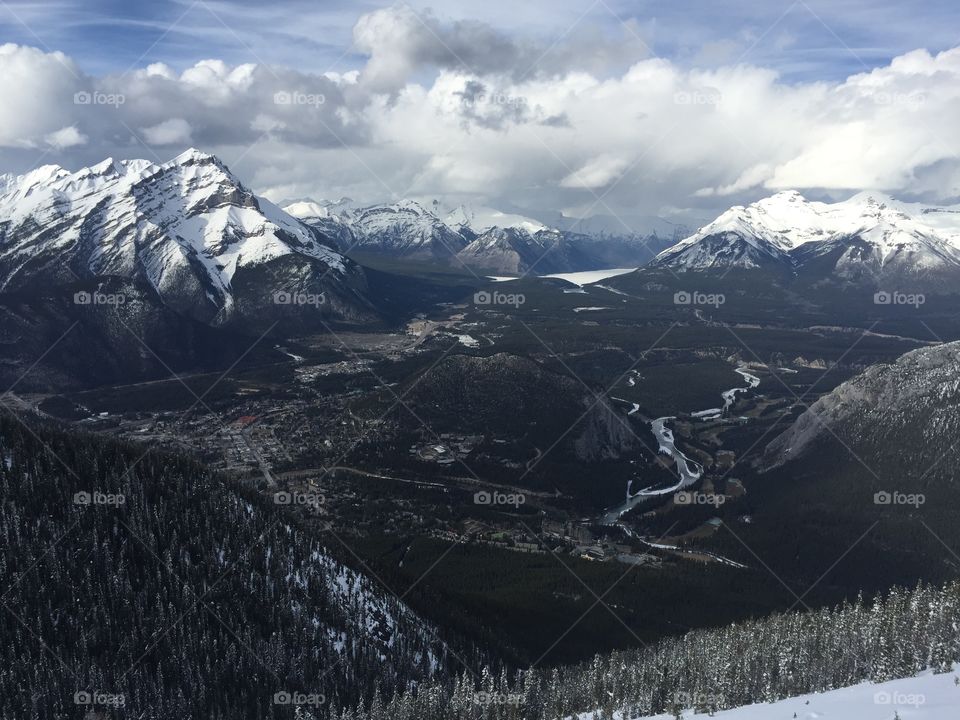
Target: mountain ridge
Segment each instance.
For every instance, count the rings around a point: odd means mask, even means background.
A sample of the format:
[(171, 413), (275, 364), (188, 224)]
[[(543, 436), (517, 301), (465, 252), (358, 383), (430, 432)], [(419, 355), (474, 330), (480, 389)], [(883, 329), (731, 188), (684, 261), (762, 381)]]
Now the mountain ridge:
[(903, 203), (881, 194), (862, 192), (845, 201), (831, 204), (809, 201), (796, 191), (784, 191), (746, 206), (734, 206), (692, 235), (660, 253), (652, 265), (681, 271), (725, 268), (774, 269), (796, 276), (807, 276), (816, 281), (827, 279), (844, 283), (868, 282), (878, 286), (885, 282), (904, 282), (918, 289), (945, 289), (960, 276), (960, 211), (956, 208)]
[(566, 222), (567, 229), (555, 227), (520, 213), (503, 211), (487, 206), (462, 204), (447, 212), (435, 201), (432, 209), (417, 201), (406, 199), (391, 203), (363, 207), (347, 199), (336, 202), (299, 200), (283, 205), (287, 212), (334, 239), (342, 252), (356, 251), (405, 258), (438, 261), (471, 271), (518, 274), (542, 274), (591, 270), (644, 264), (667, 244), (655, 234), (646, 236), (630, 231), (615, 234), (605, 230), (592, 234), (573, 230), (575, 222)]
[(18, 177), (6, 176), (0, 184), (0, 289), (7, 292), (98, 278), (119, 277), (140, 282), (153, 291), (160, 302), (189, 317), (213, 326), (241, 323), (256, 326), (270, 323), (283, 314), (295, 314), (302, 308), (279, 308), (273, 293), (313, 293), (326, 299), (312, 314), (334, 320), (367, 321), (375, 315), (364, 294), (365, 282), (362, 269), (332, 248), (326, 236), (250, 191), (218, 158), (191, 148), (168, 162), (159, 164), (144, 160), (107, 160), (72, 173), (57, 166), (47, 166)]

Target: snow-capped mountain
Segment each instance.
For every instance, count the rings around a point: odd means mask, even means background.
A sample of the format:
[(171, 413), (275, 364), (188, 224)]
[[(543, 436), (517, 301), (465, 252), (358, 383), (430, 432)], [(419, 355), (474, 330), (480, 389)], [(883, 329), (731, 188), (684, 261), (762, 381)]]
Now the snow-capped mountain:
[[(301, 200), (284, 205), (285, 210), (334, 240), (341, 251), (355, 250), (398, 257), (439, 260), (457, 267), (467, 267), (474, 271), (519, 274), (530, 272), (537, 274), (590, 270), (625, 265), (642, 265), (653, 256), (647, 239), (637, 236), (594, 236), (552, 228), (533, 218), (480, 205), (459, 205), (454, 210), (444, 211), (441, 203), (435, 201), (430, 209), (412, 199), (390, 204), (361, 207), (344, 198), (336, 203)], [(659, 251), (664, 245), (654, 238), (654, 245)]]
[(960, 208), (948, 207), (940, 208), (899, 202), (879, 194), (861, 193), (845, 201), (832, 204), (808, 201), (800, 193), (790, 191), (779, 193), (747, 206), (732, 207), (696, 233), (658, 255), (655, 265), (676, 269), (751, 268), (777, 269), (801, 275), (806, 271), (843, 281), (880, 283), (895, 280), (913, 282), (916, 286), (935, 287), (960, 276)]
[(449, 259), (462, 249), (469, 240), (445, 223), (435, 214), (413, 200), (403, 200), (396, 203), (357, 208), (351, 201), (345, 199), (335, 203), (318, 203), (302, 201), (286, 205), (286, 211), (335, 240), (342, 251), (356, 250), (405, 257)]
[(347, 197), (343, 197), (336, 201), (323, 200), (315, 201), (308, 198), (285, 203), (284, 210), (295, 217), (302, 219), (314, 217), (336, 217), (362, 207), (351, 199)]
[[(278, 314), (304, 312), (335, 319), (360, 320), (373, 315), (362, 294), (366, 283), (362, 270), (326, 244), (326, 236), (249, 191), (216, 157), (192, 149), (163, 164), (141, 160), (115, 161), (111, 159), (73, 173), (56, 166), (46, 166), (19, 177), (0, 177), (0, 288), (9, 292), (109, 278), (124, 278), (151, 289), (165, 306), (210, 325), (226, 325), (238, 320), (266, 321)], [(276, 303), (277, 293), (322, 295), (324, 302), (304, 305)]]
[(396, 203), (370, 207), (358, 210), (350, 215), (350, 224), (355, 230), (361, 247), (371, 249), (376, 248), (389, 252), (405, 255), (425, 254), (435, 257), (448, 257), (455, 254), (466, 245), (466, 239), (431, 212), (415, 201), (403, 200)]

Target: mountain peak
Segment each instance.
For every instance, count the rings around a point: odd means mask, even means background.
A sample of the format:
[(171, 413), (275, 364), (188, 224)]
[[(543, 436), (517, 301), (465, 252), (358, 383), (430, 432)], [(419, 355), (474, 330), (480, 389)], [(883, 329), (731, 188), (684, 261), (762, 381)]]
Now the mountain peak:
[(782, 200), (790, 202), (807, 202), (807, 200), (798, 190), (783, 190), (766, 199), (769, 200)]
[(495, 227), (510, 228), (520, 228), (532, 234), (549, 228), (542, 223), (532, 218), (520, 214), (504, 212), (487, 206), (460, 204), (457, 208), (447, 214), (445, 222), (453, 227), (465, 227), (479, 233), (483, 232)]
[(847, 200), (846, 204), (853, 206), (866, 206), (871, 207), (894, 206), (899, 204), (895, 199), (888, 195), (877, 191), (862, 191), (857, 193)]
[(52, 182), (71, 174), (59, 165), (51, 164), (38, 167), (20, 176), (10, 175), (0, 176), (0, 196), (15, 193), (22, 198), (31, 194), (35, 189), (43, 187)]
[(391, 207), (400, 210), (408, 210), (416, 213), (420, 215), (425, 215), (434, 216), (434, 214), (418, 201), (406, 198), (404, 198), (392, 204)]
[(166, 164), (170, 166), (195, 164), (199, 165), (206, 164), (215, 164), (221, 167), (226, 167), (215, 155), (204, 152), (196, 148), (191, 147), (178, 155)]
[(87, 168), (90, 174), (103, 175), (116, 172), (117, 168), (114, 160), (111, 156), (104, 160)]

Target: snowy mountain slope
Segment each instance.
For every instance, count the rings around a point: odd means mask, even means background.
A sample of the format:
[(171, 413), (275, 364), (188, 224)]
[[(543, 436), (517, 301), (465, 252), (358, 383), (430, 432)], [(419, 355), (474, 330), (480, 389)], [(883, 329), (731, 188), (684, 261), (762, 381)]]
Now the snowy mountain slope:
[[(704, 720), (709, 717), (718, 720), (816, 720), (893, 720), (897, 717), (907, 720), (954, 720), (960, 716), (960, 691), (955, 667), (952, 673), (937, 674), (926, 672), (918, 676), (881, 683), (862, 683), (846, 688), (800, 696), (772, 703), (756, 704), (708, 714), (689, 711), (683, 713), (684, 720)], [(674, 720), (675, 714), (660, 714), (635, 720)], [(579, 716), (576, 720), (593, 720), (594, 714), (588, 713)], [(622, 713), (614, 713), (615, 720), (628, 720), (628, 716)]]
[(776, 244), (743, 228), (737, 229), (724, 229), (697, 237), (695, 241), (687, 240), (660, 253), (654, 261), (655, 265), (684, 270), (699, 270), (719, 268), (757, 268), (776, 267), (787, 269), (792, 268), (792, 262), (788, 253)]
[(434, 257), (450, 257), (468, 242), (438, 217), (416, 202), (408, 200), (386, 205), (359, 206), (346, 197), (337, 202), (302, 200), (286, 204), (283, 210), (308, 225), (335, 239), (339, 249), (345, 253), (353, 249), (399, 256)]
[(960, 277), (960, 211), (956, 208), (938, 208), (898, 202), (883, 195), (861, 193), (843, 202), (832, 204), (808, 201), (796, 191), (779, 193), (747, 206), (734, 206), (693, 235), (661, 253), (655, 261), (657, 265), (680, 269), (777, 267), (800, 275), (818, 273), (846, 281), (869, 281), (875, 283), (898, 280), (936, 286), (945, 279)]
[(410, 200), (403, 200), (396, 203), (369, 207), (346, 212), (341, 215), (354, 233), (358, 249), (401, 256), (448, 258), (460, 251), (468, 242), (463, 236), (417, 202)]
[[(700, 629), (639, 647), (596, 655), (577, 664), (519, 671), (515, 679), (492, 676), (481, 685), (488, 698), (511, 697), (507, 714), (500, 703), (480, 703), (464, 716), (464, 692), (451, 692), (430, 718), (472, 717), (481, 720), (520, 718), (527, 720), (639, 720), (688, 718), (694, 712), (713, 711), (713, 716), (770, 720), (819, 717), (812, 703), (825, 700), (839, 712), (822, 716), (842, 720), (863, 718), (892, 720), (897, 712), (905, 720), (918, 708), (955, 711), (960, 701), (960, 687), (954, 686), (958, 665), (958, 612), (960, 608), (960, 585), (955, 580), (941, 585), (919, 584), (908, 590), (898, 586), (879, 593), (869, 605), (860, 596), (833, 607), (783, 613), (724, 626)], [(395, 699), (381, 716), (402, 720), (420, 720), (428, 715), (406, 696)], [(859, 710), (859, 714), (845, 715), (838, 708)]]
[(356, 236), (353, 229), (344, 217), (344, 213), (348, 213), (355, 205), (348, 197), (336, 202), (304, 200), (292, 202), (283, 206), (283, 211), (318, 231), (332, 243), (341, 252), (347, 252), (356, 242)]
[(314, 217), (339, 217), (363, 207), (348, 197), (343, 197), (336, 201), (323, 200), (317, 201), (307, 198), (284, 203), (283, 208), (285, 212), (299, 219), (304, 219)]
[(73, 173), (52, 165), (16, 178), (7, 177), (0, 184), (0, 287), (5, 291), (21, 291), (47, 284), (62, 285), (93, 278), (119, 277), (138, 281), (153, 289), (162, 303), (186, 315), (212, 325), (224, 325), (251, 315), (270, 317), (275, 292), (328, 294), (321, 314), (342, 319), (362, 319), (372, 314), (362, 295), (364, 280), (362, 271), (328, 246), (323, 235), (246, 189), (216, 157), (191, 149), (165, 164), (155, 164), (144, 160), (116, 161), (111, 159)]
[(533, 245), (531, 236), (526, 232), (518, 229), (494, 227), (478, 236), (457, 254), (457, 260), (467, 266), (498, 273), (519, 273), (536, 264), (543, 252), (538, 253)]

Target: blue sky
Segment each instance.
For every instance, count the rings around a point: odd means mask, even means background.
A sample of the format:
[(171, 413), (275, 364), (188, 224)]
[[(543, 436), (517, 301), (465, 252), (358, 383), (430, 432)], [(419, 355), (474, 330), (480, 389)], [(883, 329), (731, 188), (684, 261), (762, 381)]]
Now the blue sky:
[[(949, 0), (933, 0), (921, 4), (883, 0), (812, 0), (691, 2), (600, 0), (524, 0), (446, 0), (436, 3), (410, 2), (419, 12), (431, 10), (442, 19), (484, 21), (508, 34), (548, 44), (558, 38), (584, 33), (604, 33), (613, 43), (623, 36), (623, 22), (645, 41), (654, 54), (688, 65), (706, 67), (742, 61), (778, 69), (786, 78), (835, 80), (863, 69), (885, 64), (895, 56), (922, 46), (935, 52), (960, 43), (960, 4)], [(359, 15), (393, 3), (371, 1), (307, 0), (154, 0), (146, 3), (117, 0), (20, 0), (0, 4), (0, 36), (4, 41), (43, 46), (69, 54), (88, 72), (106, 74), (161, 61), (179, 70), (205, 58), (218, 58), (233, 64), (259, 61), (318, 72), (360, 68), (364, 57), (351, 47), (351, 31)]]

